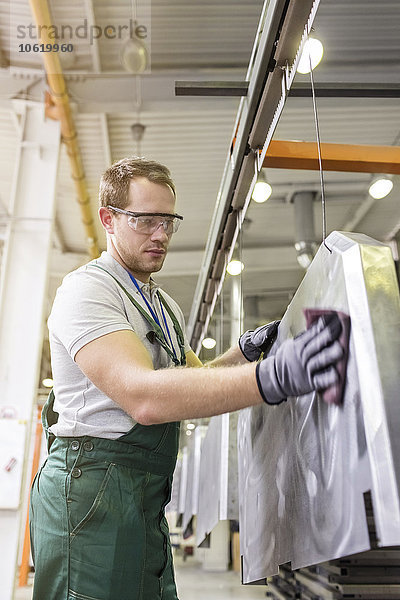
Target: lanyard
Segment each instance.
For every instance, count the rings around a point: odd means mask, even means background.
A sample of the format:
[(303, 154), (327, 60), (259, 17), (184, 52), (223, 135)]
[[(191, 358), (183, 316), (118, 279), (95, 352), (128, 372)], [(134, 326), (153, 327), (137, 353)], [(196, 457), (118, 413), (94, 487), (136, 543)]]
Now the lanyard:
[(181, 357), (179, 361), (171, 350), (169, 346), (165, 341), (165, 336), (162, 329), (152, 317), (131, 295), (116, 277), (106, 269), (99, 265), (91, 263), (92, 266), (106, 272), (119, 286), (124, 292), (132, 303), (142, 315), (145, 320), (149, 323), (152, 329), (147, 336), (150, 341), (149, 334), (154, 333), (155, 338), (168, 355), (169, 355), (176, 366), (185, 366), (186, 362), (184, 340), (184, 336), (180, 325), (173, 312), (160, 292), (158, 292), (158, 296), (161, 303), (169, 315), (174, 326), (175, 333), (177, 338)]
[(161, 301), (159, 292), (157, 290), (157, 295), (163, 318), (166, 328), (169, 340), (170, 340), (170, 344), (176, 358), (176, 354), (171, 337), (170, 332), (166, 318), (164, 311), (163, 305)]
[[(135, 277), (128, 271), (127, 272), (130, 278), (139, 292), (147, 307), (151, 315), (156, 322), (160, 328), (163, 334), (166, 343), (168, 344), (168, 341), (164, 332), (163, 328), (157, 315), (143, 293)], [(159, 294), (157, 294), (159, 301), (164, 322), (169, 340), (170, 346), (176, 360), (177, 358), (175, 350), (172, 341), (169, 328), (160, 298)]]

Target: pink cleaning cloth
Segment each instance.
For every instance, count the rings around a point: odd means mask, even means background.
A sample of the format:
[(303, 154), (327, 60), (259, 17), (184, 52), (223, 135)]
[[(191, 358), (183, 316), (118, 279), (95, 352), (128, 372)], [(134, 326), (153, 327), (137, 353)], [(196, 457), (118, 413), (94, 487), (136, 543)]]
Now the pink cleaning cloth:
[(337, 383), (329, 387), (322, 392), (322, 397), (325, 402), (339, 405), (343, 403), (346, 379), (346, 374), (349, 351), (350, 327), (350, 317), (346, 314), (339, 311), (319, 309), (304, 309), (304, 314), (306, 319), (307, 329), (320, 317), (326, 315), (337, 314), (342, 326), (342, 330), (338, 340), (344, 352), (342, 358), (336, 363), (335, 367), (338, 373), (339, 378)]

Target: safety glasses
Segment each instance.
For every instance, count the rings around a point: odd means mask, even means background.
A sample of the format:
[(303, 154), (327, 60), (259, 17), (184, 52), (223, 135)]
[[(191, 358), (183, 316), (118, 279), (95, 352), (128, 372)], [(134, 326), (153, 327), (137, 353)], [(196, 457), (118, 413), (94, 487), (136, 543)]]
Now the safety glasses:
[(147, 213), (127, 211), (119, 208), (108, 205), (107, 208), (112, 211), (115, 212), (128, 215), (128, 225), (138, 233), (151, 234), (157, 230), (162, 225), (164, 230), (167, 235), (171, 235), (178, 230), (180, 223), (184, 217), (177, 214), (161, 213)]

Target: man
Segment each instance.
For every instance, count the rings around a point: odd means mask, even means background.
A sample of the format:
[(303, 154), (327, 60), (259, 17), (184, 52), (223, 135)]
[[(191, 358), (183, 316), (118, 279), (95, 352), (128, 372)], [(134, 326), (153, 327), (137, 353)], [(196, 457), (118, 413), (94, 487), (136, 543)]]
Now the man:
[(184, 334), (184, 320), (179, 306), (155, 284), (150, 275), (161, 270), (172, 235), (183, 218), (175, 213), (175, 189), (168, 170), (160, 164), (140, 158), (120, 160), (107, 170), (101, 179), (99, 216), (107, 237), (107, 253), (68, 275), (57, 293), (49, 321), (55, 401), (44, 408), (44, 424), (48, 434), (49, 457), (34, 481), (31, 498), (31, 535), (35, 572), (34, 599), (39, 600), (173, 600), (177, 598), (164, 508), (168, 502), (178, 446), (179, 420), (215, 415), (266, 402), (274, 405), (289, 397), (328, 387), (338, 379), (334, 365), (343, 353), (337, 340), (341, 328), (339, 322), (319, 323), (294, 340), (283, 342), (275, 356), (256, 362), (276, 331), (274, 323), (244, 334), (236, 347), (229, 350), (205, 368), (191, 349)]

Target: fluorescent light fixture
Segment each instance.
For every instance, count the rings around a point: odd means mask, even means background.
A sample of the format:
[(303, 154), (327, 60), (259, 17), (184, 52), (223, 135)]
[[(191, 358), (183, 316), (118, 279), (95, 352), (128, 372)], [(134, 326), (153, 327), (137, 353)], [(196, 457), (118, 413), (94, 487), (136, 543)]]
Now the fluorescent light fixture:
[(380, 177), (379, 179), (375, 179), (369, 188), (369, 194), (375, 199), (381, 199), (387, 196), (391, 191), (393, 187), (393, 182), (390, 178), (384, 177)]
[(241, 261), (235, 260), (233, 260), (228, 263), (227, 267), (227, 271), (230, 275), (235, 276), (239, 275), (243, 270), (244, 269), (244, 265)]
[(270, 184), (264, 181), (257, 181), (254, 188), (252, 195), (252, 199), (257, 203), (261, 203), (266, 202), (272, 193), (272, 188)]
[(204, 338), (202, 342), (203, 347), (207, 349), (213, 349), (216, 345), (216, 340), (212, 338), (208, 337), (206, 338)]
[(42, 385), (47, 388), (52, 388), (53, 386), (53, 379), (50, 378), (46, 378), (42, 380)]
[[(319, 39), (313, 38), (309, 38), (304, 45), (302, 54), (297, 68), (297, 72), (304, 74), (309, 73), (311, 69), (314, 70), (315, 68), (320, 62), (323, 56), (323, 46)], [(310, 70), (310, 59), (311, 57), (311, 68)]]
[(188, 430), (194, 430), (195, 428), (195, 424), (191, 423), (188, 423), (186, 427), (187, 427)]

